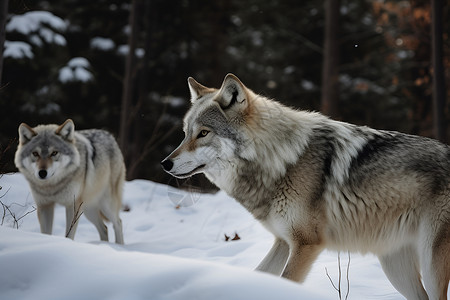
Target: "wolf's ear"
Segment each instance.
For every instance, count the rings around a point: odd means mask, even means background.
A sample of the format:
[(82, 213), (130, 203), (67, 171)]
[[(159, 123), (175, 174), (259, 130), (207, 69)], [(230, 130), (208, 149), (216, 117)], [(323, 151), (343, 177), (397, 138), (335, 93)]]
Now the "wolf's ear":
[(29, 142), (33, 137), (37, 135), (37, 134), (30, 126), (25, 123), (21, 123), (18, 130), (19, 134), (19, 143), (23, 145)]
[(71, 119), (67, 119), (63, 124), (59, 126), (55, 132), (55, 133), (59, 135), (63, 138), (71, 142), (74, 140), (74, 133), (75, 127), (73, 122)]
[(247, 99), (247, 94), (245, 86), (242, 83), (236, 76), (230, 73), (231, 74), (227, 74), (219, 91), (219, 95), (220, 95), (217, 99), (222, 109), (226, 110), (230, 108), (236, 104), (244, 104)]
[(194, 78), (190, 77), (188, 79), (188, 84), (191, 95), (191, 102), (193, 103), (198, 99), (208, 93), (214, 92), (214, 90), (215, 89), (206, 87), (196, 81)]

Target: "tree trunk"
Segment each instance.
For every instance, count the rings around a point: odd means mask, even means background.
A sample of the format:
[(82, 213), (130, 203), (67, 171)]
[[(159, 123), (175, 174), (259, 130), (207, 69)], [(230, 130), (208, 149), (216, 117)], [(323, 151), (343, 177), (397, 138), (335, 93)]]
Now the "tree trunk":
[[(144, 137), (141, 129), (145, 126), (157, 126), (154, 124), (144, 124), (142, 118), (140, 117), (143, 107), (146, 102), (145, 100), (148, 96), (151, 82), (150, 77), (150, 67), (152, 56), (152, 42), (153, 24), (157, 18), (152, 14), (154, 11), (152, 5), (155, 1), (147, 0), (140, 7), (143, 14), (142, 20), (143, 25), (142, 29), (145, 35), (144, 42), (144, 56), (141, 61), (140, 65), (142, 66), (139, 71), (139, 77), (136, 81), (137, 102), (133, 109), (135, 112), (133, 120), (133, 131), (131, 135), (133, 146), (130, 156), (131, 158), (127, 167), (127, 176), (129, 180), (137, 178), (142, 164), (142, 159), (147, 155), (145, 147), (145, 140), (150, 139), (150, 137)], [(152, 122), (156, 122), (154, 119)]]
[(6, 27), (6, 23), (8, 8), (8, 2), (7, 0), (4, 0), (0, 1), (0, 88), (2, 83), (3, 59), (3, 52), (5, 40), (6, 30), (5, 25)]
[(136, 71), (136, 59), (135, 52), (138, 35), (138, 27), (137, 8), (138, 10), (140, 0), (133, 0), (129, 18), (129, 22), (131, 30), (128, 40), (129, 51), (126, 58), (125, 67), (125, 72), (123, 85), (121, 109), (119, 136), (119, 145), (122, 151), (126, 165), (129, 166), (132, 143), (130, 139), (130, 130), (133, 118), (130, 115), (132, 110)]
[(446, 93), (444, 77), (443, 56), (443, 39), (442, 8), (443, 10), (442, 0), (431, 0), (432, 32), (432, 47), (433, 91), (433, 125), (435, 138), (443, 142), (447, 142), (445, 112)]
[(324, 46), (322, 76), (321, 110), (324, 114), (335, 118), (339, 117), (338, 103), (339, 99), (339, 88), (338, 84), (339, 70), (339, 53), (338, 36), (339, 26), (340, 4), (340, 0), (325, 0), (325, 23)]

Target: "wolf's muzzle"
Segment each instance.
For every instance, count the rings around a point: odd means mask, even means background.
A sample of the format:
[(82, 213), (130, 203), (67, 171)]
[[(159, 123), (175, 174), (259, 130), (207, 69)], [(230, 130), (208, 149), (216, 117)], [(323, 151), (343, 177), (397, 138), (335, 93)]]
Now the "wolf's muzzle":
[(168, 159), (166, 159), (162, 161), (161, 164), (164, 170), (168, 172), (172, 169), (174, 164), (172, 160)]

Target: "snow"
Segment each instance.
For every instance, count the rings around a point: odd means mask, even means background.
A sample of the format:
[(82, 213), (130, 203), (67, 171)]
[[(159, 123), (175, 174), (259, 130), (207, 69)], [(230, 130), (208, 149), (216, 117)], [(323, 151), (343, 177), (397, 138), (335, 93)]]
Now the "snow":
[(168, 104), (172, 107), (176, 108), (185, 106), (187, 101), (183, 98), (169, 95), (169, 96), (162, 97), (162, 99), (163, 103), (167, 103)]
[(313, 82), (308, 80), (303, 79), (300, 84), (301, 84), (302, 88), (305, 90), (310, 91), (315, 89), (315, 86)]
[(12, 16), (10, 20), (6, 26), (6, 31), (9, 32), (16, 31), (21, 33), (27, 35), (31, 32), (35, 32), (40, 28), (42, 24), (47, 24), (53, 28), (62, 31), (66, 30), (66, 23), (60, 18), (47, 11), (32, 11), (20, 15), (16, 15)]
[(4, 45), (5, 47), (3, 54), (5, 58), (8, 57), (12, 58), (17, 59), (27, 58), (32, 59), (34, 56), (30, 45), (25, 42), (17, 41), (5, 41)]
[(83, 68), (79, 67), (78, 67), (74, 69), (74, 80), (83, 82), (87, 82), (92, 80), (93, 78), (92, 74), (87, 70)]
[(377, 94), (381, 95), (385, 94), (385, 88), (382, 87), (366, 79), (358, 77), (352, 77), (348, 74), (343, 74), (339, 76), (339, 82), (341, 85), (343, 90), (344, 89), (351, 89), (356, 92), (360, 94), (367, 94), (368, 91), (371, 91)]
[(74, 57), (76, 58), (72, 58), (67, 64), (69, 67), (74, 68), (79, 68), (77, 67), (84, 68), (89, 68), (90, 65), (87, 59), (82, 57)]
[(31, 34), (33, 35), (29, 36), (29, 41), (34, 45), (38, 47), (42, 47), (43, 46), (43, 42), (41, 37), (37, 34)]
[[(253, 270), (270, 248), (273, 238), (257, 221), (235, 201), (222, 192), (212, 195), (185, 192), (168, 186), (143, 180), (134, 180), (125, 184), (123, 204), (131, 210), (121, 212), (126, 245), (119, 245), (99, 241), (98, 234), (93, 225), (82, 216), (74, 241), (64, 238), (65, 222), (64, 208), (58, 205), (55, 209), (53, 236), (39, 234), (39, 226), (33, 200), (27, 182), (21, 174), (4, 175), (0, 180), (0, 200), (3, 204), (0, 208), (0, 214), (8, 207), (1, 221), (0, 232), (0, 299), (7, 299), (206, 299), (323, 299), (339, 299), (327, 276), (325, 267), (336, 285), (338, 280), (337, 252), (323, 252), (313, 267), (306, 281), (300, 284)], [(349, 299), (403, 299), (389, 283), (375, 257), (351, 254), (349, 273)], [(341, 259), (343, 296), (347, 290), (346, 275), (348, 258), (346, 253), (341, 253)], [(240, 240), (225, 242), (224, 236), (234, 236), (238, 234)], [(109, 226), (110, 240), (114, 230)]]
[(66, 66), (61, 69), (60, 68), (59, 75), (59, 81), (64, 82), (62, 83), (68, 82), (74, 80), (74, 77), (73, 72), (71, 68)]
[[(125, 56), (128, 55), (129, 51), (129, 45), (120, 45), (117, 50), (118, 54)], [(142, 48), (137, 48), (136, 47), (135, 52), (136, 57), (140, 58), (144, 57), (145, 53), (145, 50)]]
[(90, 46), (91, 48), (100, 50), (104, 51), (108, 51), (113, 49), (115, 48), (115, 44), (114, 41), (108, 38), (98, 37), (96, 37), (91, 39)]
[(89, 61), (85, 58), (81, 57), (75, 57), (70, 60), (67, 65), (60, 69), (58, 78), (61, 82), (65, 83), (75, 81), (87, 82), (93, 80), (93, 74), (89, 71), (90, 65)]
[(62, 35), (58, 34), (47, 28), (41, 28), (39, 31), (39, 35), (48, 43), (53, 43), (61, 46), (65, 46), (66, 45), (66, 41), (64, 37)]
[[(60, 18), (47, 11), (33, 11), (18, 15), (13, 15), (6, 25), (6, 32), (18, 32), (24, 35), (29, 35), (32, 33), (38, 33), (40, 36), (33, 35), (32, 41), (36, 46), (41, 46), (42, 42), (41, 38), (43, 39), (48, 43), (54, 43), (58, 45), (65, 46), (66, 42), (65, 38), (60, 34), (53, 31), (52, 29), (59, 31), (65, 31), (67, 27), (66, 23)], [(44, 24), (49, 26), (53, 29), (44, 26)]]

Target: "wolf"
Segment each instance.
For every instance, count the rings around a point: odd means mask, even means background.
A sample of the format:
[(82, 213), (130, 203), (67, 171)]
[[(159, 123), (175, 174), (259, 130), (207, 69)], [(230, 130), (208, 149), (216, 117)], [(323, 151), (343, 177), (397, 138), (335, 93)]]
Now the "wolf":
[(304, 280), (313, 263), (323, 249), (356, 251), (362, 253), (375, 253), (387, 277), (395, 288), (408, 299), (446, 299), (450, 275), (450, 147), (432, 139), (390, 131), (384, 131), (333, 120), (319, 113), (293, 109), (254, 93), (233, 74), (228, 74), (219, 89), (206, 87), (190, 77), (188, 81), (192, 104), (184, 118), (185, 138), (177, 148), (161, 162), (163, 169), (175, 177), (184, 178), (201, 173), (245, 207), (275, 237), (273, 247), (256, 269), (300, 282)]
[(115, 234), (115, 243), (124, 244), (122, 224), (119, 214), (121, 207), (123, 186), (125, 179), (125, 167), (122, 154), (113, 136), (106, 131), (94, 129), (89, 130), (75, 131), (73, 120), (69, 119), (60, 125), (51, 124), (38, 126), (33, 128), (23, 122), (19, 127), (19, 143), (15, 156), (15, 165), (26, 178), (31, 188), (32, 194), (37, 206), (37, 211), (41, 232), (47, 234), (51, 234), (52, 230), (55, 202), (66, 207), (66, 236), (73, 239), (81, 212), (95, 225), (102, 241), (108, 241), (108, 234), (104, 219), (112, 222)]

